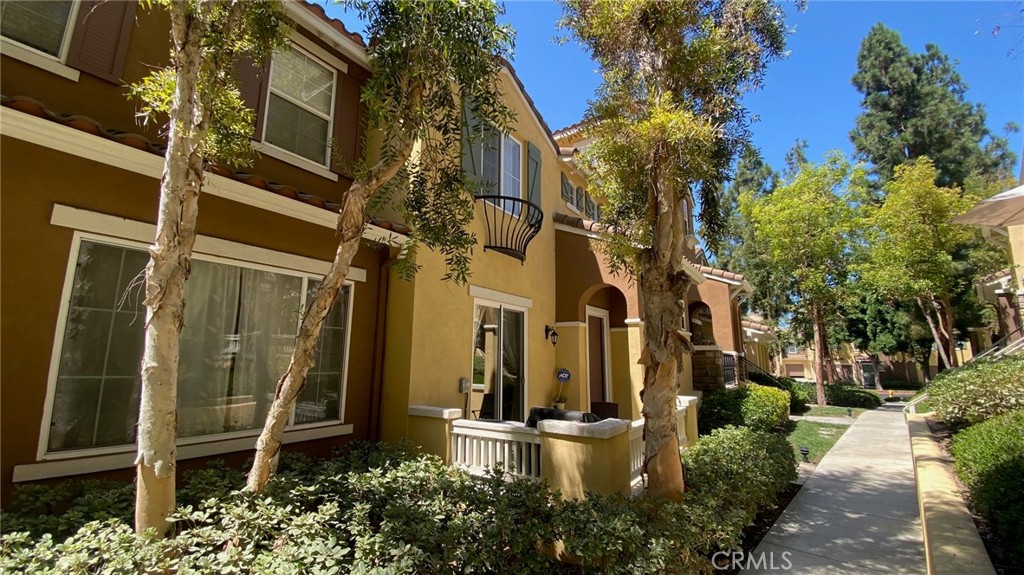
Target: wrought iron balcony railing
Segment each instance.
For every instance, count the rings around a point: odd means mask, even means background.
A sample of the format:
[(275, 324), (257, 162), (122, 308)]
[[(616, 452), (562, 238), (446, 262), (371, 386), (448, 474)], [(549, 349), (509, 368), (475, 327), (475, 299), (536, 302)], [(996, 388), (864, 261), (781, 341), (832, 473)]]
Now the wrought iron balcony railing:
[(543, 220), (543, 213), (540, 207), (523, 199), (497, 195), (480, 195), (475, 198), (483, 206), (486, 234), (484, 250), (493, 250), (525, 262), (527, 246), (540, 231)]

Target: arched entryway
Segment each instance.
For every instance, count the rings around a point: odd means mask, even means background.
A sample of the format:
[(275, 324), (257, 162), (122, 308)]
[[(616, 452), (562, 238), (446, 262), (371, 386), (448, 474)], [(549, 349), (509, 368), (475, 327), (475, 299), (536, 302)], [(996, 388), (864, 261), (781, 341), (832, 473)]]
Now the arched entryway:
[(617, 379), (622, 380), (620, 364), (628, 361), (628, 343), (623, 336), (626, 325), (627, 304), (625, 296), (617, 287), (608, 285), (588, 290), (581, 299), (586, 338), (585, 346), (584, 377), (588, 400), (587, 410), (602, 417), (620, 417), (620, 403), (629, 404), (629, 386), (616, 385)]
[(689, 322), (691, 334), (691, 340), (694, 345), (716, 345), (713, 326), (713, 319), (710, 307), (704, 303), (699, 301), (692, 303), (689, 307)]

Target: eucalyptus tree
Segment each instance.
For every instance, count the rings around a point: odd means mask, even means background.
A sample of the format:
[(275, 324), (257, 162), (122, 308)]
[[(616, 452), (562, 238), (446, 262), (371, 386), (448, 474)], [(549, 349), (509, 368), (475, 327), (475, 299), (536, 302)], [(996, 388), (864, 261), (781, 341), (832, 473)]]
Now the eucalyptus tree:
[(861, 227), (858, 211), (866, 196), (865, 172), (858, 166), (854, 166), (838, 152), (833, 152), (821, 165), (805, 163), (792, 179), (779, 187), (770, 195), (758, 198), (748, 193), (741, 197), (741, 208), (754, 226), (756, 234), (765, 241), (770, 259), (780, 272), (793, 278), (795, 304), (811, 326), (815, 359), (818, 405), (825, 405), (824, 382), (830, 377), (826, 369), (828, 346), (828, 321), (842, 302), (843, 290), (848, 276), (853, 245)]
[(650, 495), (679, 499), (684, 493), (674, 408), (688, 342), (679, 330), (684, 312), (680, 304), (689, 286), (685, 257), (688, 220), (682, 204), (690, 193), (700, 196), (700, 220), (708, 242), (714, 245), (724, 226), (718, 192), (734, 156), (747, 137), (746, 116), (739, 100), (745, 91), (760, 84), (766, 65), (783, 54), (785, 32), (781, 8), (770, 0), (714, 0), (703, 2), (668, 2), (656, 0), (563, 0), (563, 26), (588, 49), (599, 66), (603, 81), (586, 117), (590, 141), (583, 158), (593, 173), (591, 190), (607, 200), (606, 222), (615, 233), (609, 234), (603, 248), (614, 268), (627, 270), (638, 282), (644, 323), (644, 346), (640, 360), (644, 367), (643, 403), (645, 447), (644, 466), (648, 474)]
[[(499, 87), (501, 68), (512, 47), (512, 29), (496, 22), (501, 10), (493, 0), (342, 0), (341, 4), (356, 11), (367, 27), (370, 44), (368, 54), (373, 73), (361, 96), (367, 111), (367, 132), (373, 134), (374, 146), (364, 146), (364, 157), (357, 163), (355, 181), (343, 195), (337, 226), (338, 244), (332, 264), (305, 308), (288, 368), (277, 384), (274, 400), (257, 443), (254, 463), (247, 480), (247, 489), (259, 493), (272, 475), (283, 433), (294, 403), (305, 385), (307, 372), (312, 365), (323, 322), (346, 279), (370, 212), (398, 197), (413, 231), (401, 255), (399, 267), (407, 275), (417, 271), (413, 256), (420, 243), (445, 254), (448, 280), (465, 281), (475, 237), (466, 229), (474, 214), (472, 184), (462, 169), (463, 110), (467, 106), (478, 121), (502, 130), (512, 118), (512, 112), (503, 102)], [(465, 137), (480, 137), (468, 132)]]
[(891, 297), (915, 302), (929, 325), (940, 361), (945, 368), (958, 365), (955, 349), (954, 316), (952, 296), (955, 267), (954, 255), (958, 247), (972, 238), (973, 230), (965, 226), (949, 223), (952, 219), (964, 213), (973, 205), (975, 198), (964, 194), (957, 187), (941, 187), (936, 183), (940, 177), (939, 170), (926, 156), (912, 162), (896, 166), (892, 179), (884, 186), (885, 202), (870, 214), (871, 234), (867, 259), (862, 267), (864, 279), (881, 293)]
[(145, 301), (147, 309), (138, 428), (136, 531), (153, 528), (162, 535), (170, 528), (167, 519), (175, 505), (177, 394), (180, 331), (183, 325), (184, 291), (190, 268), (198, 214), (198, 199), (203, 187), (205, 162), (213, 160), (239, 164), (253, 157), (249, 146), (254, 114), (243, 103), (233, 71), (234, 61), (241, 55), (259, 63), (284, 42), (287, 20), (278, 0), (161, 0), (145, 4), (158, 4), (170, 13), (171, 63), (132, 86), (130, 92), (142, 102), (141, 113), (148, 121), (167, 115), (167, 146), (161, 180), (156, 234), (145, 271)]

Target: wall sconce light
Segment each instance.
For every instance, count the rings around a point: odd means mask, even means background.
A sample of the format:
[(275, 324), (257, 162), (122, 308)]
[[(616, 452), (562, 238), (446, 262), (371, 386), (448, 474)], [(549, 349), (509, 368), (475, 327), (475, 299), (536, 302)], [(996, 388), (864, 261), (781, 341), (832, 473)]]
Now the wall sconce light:
[(555, 328), (549, 325), (545, 325), (545, 339), (548, 340), (549, 338), (553, 346), (557, 345), (558, 337), (558, 333)]

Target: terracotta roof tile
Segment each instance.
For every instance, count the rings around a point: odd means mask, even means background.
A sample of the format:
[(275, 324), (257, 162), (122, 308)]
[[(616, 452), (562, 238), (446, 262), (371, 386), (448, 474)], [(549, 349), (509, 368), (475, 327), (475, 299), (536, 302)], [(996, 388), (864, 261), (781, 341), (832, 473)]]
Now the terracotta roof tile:
[(591, 220), (558, 212), (553, 213), (553, 221), (557, 224), (562, 224), (570, 227), (574, 227), (583, 230), (598, 233), (603, 233), (611, 231), (604, 224)]
[(581, 129), (585, 124), (587, 119), (583, 119), (569, 126), (567, 126), (555, 131), (553, 135), (556, 139), (561, 137), (570, 135), (575, 133)]
[(767, 325), (753, 320), (748, 318), (742, 318), (742, 327), (750, 329), (765, 332), (774, 333), (774, 329)]
[[(42, 103), (32, 98), (24, 96), (11, 97), (0, 95), (0, 105), (15, 110), (57, 123), (102, 138), (156, 155), (163, 156), (167, 148), (163, 143), (153, 142), (139, 134), (104, 128), (100, 123), (90, 117), (74, 114), (59, 114), (50, 110)], [(262, 175), (233, 170), (226, 166), (218, 164), (210, 164), (207, 169), (210, 173), (228, 178), (250, 186), (336, 213), (340, 209), (341, 205), (318, 196), (304, 192), (290, 185), (269, 181)], [(374, 218), (370, 223), (378, 227), (401, 234), (409, 234), (409, 228), (402, 224)]]
[(744, 281), (745, 277), (741, 274), (705, 265), (695, 264), (698, 270), (705, 274), (723, 278), (735, 281)]
[(1012, 274), (1012, 268), (1008, 267), (1001, 270), (992, 273), (982, 277), (977, 281), (981, 282), (985, 282), (1009, 276)]
[(364, 40), (360, 34), (348, 31), (346, 27), (342, 21), (328, 16), (323, 6), (302, 0), (298, 2), (326, 23), (343, 35), (365, 49), (367, 46)]

